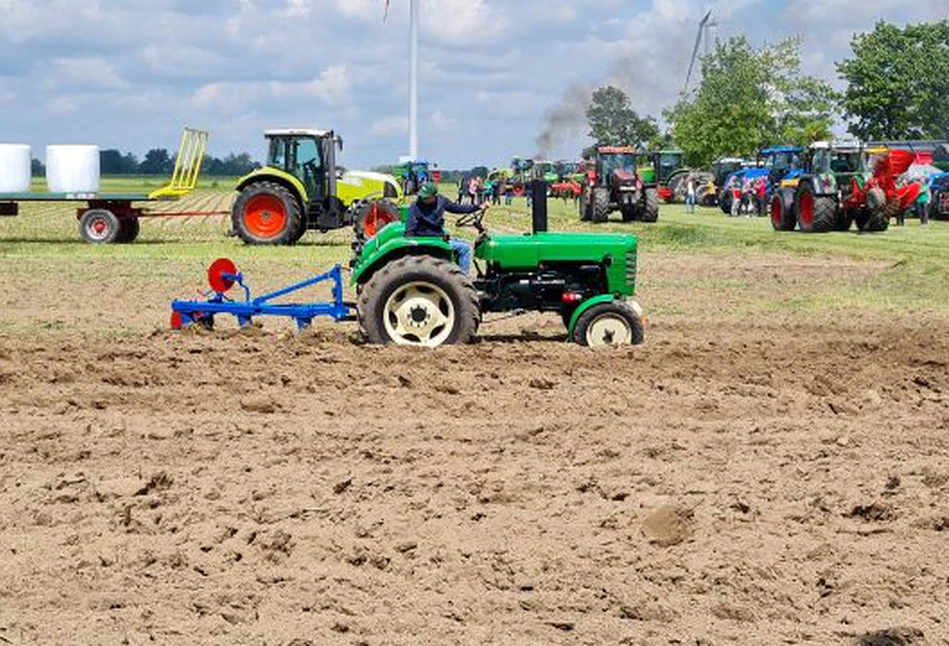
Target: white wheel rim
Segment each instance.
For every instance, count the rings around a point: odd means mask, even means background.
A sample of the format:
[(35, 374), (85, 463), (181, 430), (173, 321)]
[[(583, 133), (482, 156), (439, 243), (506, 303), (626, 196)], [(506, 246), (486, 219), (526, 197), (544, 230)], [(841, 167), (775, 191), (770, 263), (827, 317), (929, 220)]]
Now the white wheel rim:
[(398, 345), (413, 345), (429, 347), (436, 347), (445, 342), (455, 327), (455, 310), (452, 302), (444, 290), (437, 286), (426, 282), (414, 282), (399, 287), (388, 299), (383, 314), (385, 328), (390, 338)]
[(587, 328), (586, 338), (588, 346), (627, 345), (632, 344), (632, 330), (627, 320), (622, 316), (611, 313), (599, 315)]

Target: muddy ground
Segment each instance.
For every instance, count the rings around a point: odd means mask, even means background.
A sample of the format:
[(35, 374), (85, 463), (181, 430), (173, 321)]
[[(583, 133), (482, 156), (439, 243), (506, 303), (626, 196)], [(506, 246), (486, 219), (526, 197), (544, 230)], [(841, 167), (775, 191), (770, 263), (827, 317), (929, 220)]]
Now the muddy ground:
[[(424, 352), (356, 346), (347, 327), (322, 326), (300, 336), (272, 326), (246, 333), (174, 334), (161, 330), (174, 289), (158, 292), (128, 312), (122, 285), (76, 280), (63, 300), (5, 290), (0, 356), (0, 643), (357, 644), (949, 644), (949, 321), (937, 313), (836, 308), (829, 294), (871, 281), (887, 268), (838, 260), (788, 258), (655, 255), (644, 263), (643, 304), (651, 311), (645, 347), (591, 351), (561, 343), (557, 321), (534, 316), (488, 325), (482, 344)], [(796, 306), (802, 296), (827, 305), (808, 310)]]

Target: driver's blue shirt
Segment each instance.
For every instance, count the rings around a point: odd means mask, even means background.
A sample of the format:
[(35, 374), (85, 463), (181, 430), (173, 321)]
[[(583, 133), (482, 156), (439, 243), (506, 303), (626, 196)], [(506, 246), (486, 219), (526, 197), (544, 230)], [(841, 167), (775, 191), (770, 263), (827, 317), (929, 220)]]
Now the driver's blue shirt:
[(445, 213), (462, 214), (476, 213), (481, 207), (474, 205), (463, 205), (449, 200), (440, 194), (431, 205), (425, 204), (419, 198), (410, 209), (406, 224), (405, 235), (409, 237), (440, 237), (444, 235)]

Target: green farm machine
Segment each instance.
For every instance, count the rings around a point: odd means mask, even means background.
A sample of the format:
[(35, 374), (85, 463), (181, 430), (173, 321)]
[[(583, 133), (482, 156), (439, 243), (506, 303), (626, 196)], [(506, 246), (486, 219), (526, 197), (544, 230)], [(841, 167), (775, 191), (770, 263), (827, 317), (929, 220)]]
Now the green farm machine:
[(592, 157), (587, 163), (587, 176), (579, 204), (579, 216), (581, 220), (599, 223), (607, 221), (610, 213), (620, 211), (624, 221), (657, 222), (659, 214), (658, 179), (659, 175), (659, 155), (645, 152), (632, 147), (600, 146), (595, 149)]
[[(571, 341), (588, 346), (641, 344), (644, 336), (641, 308), (634, 300), (637, 274), (637, 239), (634, 235), (547, 232), (546, 182), (536, 181), (531, 184), (533, 212), (531, 234), (498, 234), (487, 231), (483, 211), (462, 217), (457, 224), (476, 229), (474, 277), (461, 271), (453, 248), (443, 237), (406, 237), (403, 222), (391, 222), (372, 236), (357, 230), (350, 275), (358, 302), (344, 301), (342, 270), (340, 266), (269, 294), (252, 298), (244, 277), (230, 260), (217, 259), (207, 271), (213, 295), (206, 301), (176, 301), (172, 303), (172, 327), (181, 328), (196, 324), (213, 329), (215, 314), (234, 315), (241, 326), (251, 325), (257, 316), (292, 317), (302, 329), (318, 317), (329, 317), (338, 322), (355, 320), (370, 343), (431, 347), (472, 342), (486, 313), (552, 312), (561, 318)], [(324, 282), (332, 282), (332, 302), (296, 303), (286, 302), (290, 295)], [(225, 296), (237, 284), (247, 296), (242, 300)]]
[(404, 196), (396, 178), (385, 174), (344, 170), (336, 164), (336, 151), (342, 149), (343, 141), (332, 130), (268, 130), (265, 135), (269, 145), (266, 165), (241, 179), (237, 187), (239, 195), (232, 208), (232, 231), (247, 244), (262, 245), (287, 245), (296, 243), (308, 230), (327, 231), (358, 224), (381, 209), (393, 210), (390, 200), (397, 201)]
[(640, 308), (632, 299), (636, 287), (637, 238), (630, 235), (547, 232), (546, 182), (532, 182), (533, 228), (532, 234), (490, 234), (485, 225), (482, 212), (461, 218), (457, 225), (476, 229), (475, 256), (476, 276), (470, 279), (456, 266), (451, 246), (440, 238), (406, 238), (403, 223), (394, 223), (382, 229), (376, 237), (358, 239), (351, 277), (358, 293), (358, 321), (371, 343), (431, 346), (468, 342), (474, 337), (485, 313), (521, 311), (553, 312), (559, 314), (571, 340), (582, 345), (618, 345), (643, 343), (643, 328)]

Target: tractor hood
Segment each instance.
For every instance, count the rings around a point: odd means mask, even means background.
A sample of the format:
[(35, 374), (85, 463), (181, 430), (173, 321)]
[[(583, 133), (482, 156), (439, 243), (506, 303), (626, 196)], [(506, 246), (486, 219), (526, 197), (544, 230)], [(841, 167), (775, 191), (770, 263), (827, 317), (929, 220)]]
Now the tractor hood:
[(636, 183), (637, 178), (636, 174), (632, 172), (621, 170), (614, 170), (612, 173), (612, 181), (617, 185), (627, 185)]
[(634, 287), (637, 246), (637, 239), (634, 235), (616, 234), (596, 234), (552, 232), (543, 233), (517, 235), (511, 234), (498, 235), (492, 234), (477, 246), (476, 255), (478, 259), (497, 264), (502, 270), (515, 271), (520, 269), (531, 271), (546, 264), (573, 263), (605, 264), (610, 290), (617, 294), (631, 295)]

